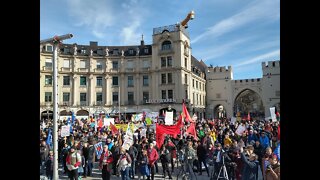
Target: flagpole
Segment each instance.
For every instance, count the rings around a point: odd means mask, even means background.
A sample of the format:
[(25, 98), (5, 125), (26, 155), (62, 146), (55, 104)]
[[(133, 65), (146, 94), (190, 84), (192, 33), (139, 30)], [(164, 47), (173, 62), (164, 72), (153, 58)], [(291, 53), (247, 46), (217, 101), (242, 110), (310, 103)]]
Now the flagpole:
[(119, 85), (119, 94), (118, 98), (119, 112), (119, 123), (121, 119), (120, 118), (120, 99), (121, 101), (120, 96), (120, 92), (121, 94), (120, 87), (120, 82)]
[(58, 65), (57, 58), (57, 47), (60, 42), (59, 41), (55, 41), (53, 44), (53, 103), (54, 101), (53, 106), (53, 152), (54, 156), (53, 169), (53, 178), (55, 179), (59, 179), (58, 172), (58, 132), (57, 120), (58, 110), (58, 90), (57, 85), (58, 87), (57, 78), (57, 63)]

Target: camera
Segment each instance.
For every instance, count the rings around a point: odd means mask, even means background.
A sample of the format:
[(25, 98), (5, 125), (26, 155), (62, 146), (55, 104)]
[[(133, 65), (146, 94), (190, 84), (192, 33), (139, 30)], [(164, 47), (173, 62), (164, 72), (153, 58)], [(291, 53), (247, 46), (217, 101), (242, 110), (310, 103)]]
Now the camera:
[(272, 168), (271, 164), (267, 165), (267, 170), (271, 170)]

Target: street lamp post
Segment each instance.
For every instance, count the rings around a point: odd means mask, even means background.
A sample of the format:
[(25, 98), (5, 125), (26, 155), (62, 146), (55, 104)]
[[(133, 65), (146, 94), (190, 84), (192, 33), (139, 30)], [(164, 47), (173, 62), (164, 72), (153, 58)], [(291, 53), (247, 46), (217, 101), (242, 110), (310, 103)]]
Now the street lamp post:
[(40, 41), (40, 44), (44, 44), (48, 43), (53, 44), (53, 153), (54, 157), (53, 166), (53, 179), (59, 179), (58, 172), (58, 127), (57, 123), (58, 119), (57, 117), (58, 113), (58, 86), (57, 77), (58, 73), (57, 68), (58, 64), (57, 59), (58, 50), (58, 46), (63, 40), (72, 38), (74, 36), (71, 34), (68, 34), (60, 36), (55, 36), (52, 38), (47, 39), (43, 40)]

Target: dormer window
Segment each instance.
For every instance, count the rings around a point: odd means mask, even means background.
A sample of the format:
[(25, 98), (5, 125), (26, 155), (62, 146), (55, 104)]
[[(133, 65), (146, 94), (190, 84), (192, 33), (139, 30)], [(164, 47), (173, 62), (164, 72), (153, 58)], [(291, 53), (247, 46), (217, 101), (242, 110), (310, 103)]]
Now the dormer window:
[(102, 49), (98, 49), (97, 52), (98, 55), (103, 55), (103, 50)]
[(113, 55), (118, 55), (118, 49), (113, 49)]
[(148, 54), (149, 53), (149, 49), (147, 48), (145, 48), (144, 51), (145, 54)]
[(70, 53), (70, 49), (68, 48), (64, 48), (63, 52), (64, 50), (64, 53), (68, 54), (66, 53)]
[(134, 53), (133, 49), (130, 49), (129, 52), (130, 55), (133, 55)]
[(48, 52), (52, 52), (53, 50), (53, 46), (51, 45), (47, 45), (46, 48), (47, 53)]

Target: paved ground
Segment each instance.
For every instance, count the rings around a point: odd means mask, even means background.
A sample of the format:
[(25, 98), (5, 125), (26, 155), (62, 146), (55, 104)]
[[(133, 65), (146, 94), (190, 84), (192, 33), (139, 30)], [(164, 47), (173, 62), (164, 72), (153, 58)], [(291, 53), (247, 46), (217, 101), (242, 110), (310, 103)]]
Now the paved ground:
[[(97, 167), (98, 163), (94, 163), (93, 175), (92, 177), (82, 178), (84, 180), (101, 180), (101, 169), (100, 171)], [(158, 163), (159, 167), (159, 173), (155, 174), (155, 180), (164, 180), (163, 176), (161, 175), (163, 174), (162, 171), (161, 163)], [(202, 175), (200, 175), (197, 173), (196, 172), (197, 180), (208, 180), (210, 179), (207, 174), (206, 171), (203, 171)], [(62, 167), (60, 164), (59, 173), (59, 179), (64, 180), (62, 179), (67, 180), (68, 178), (66, 174), (63, 174)], [(179, 169), (175, 168), (175, 170), (172, 176), (173, 178), (173, 180), (177, 180), (177, 174), (179, 173)], [(113, 176), (111, 176), (111, 179), (114, 180), (121, 180), (121, 177)], [(260, 172), (258, 180), (262, 180), (262, 177)], [(138, 178), (137, 174), (135, 177), (136, 180), (138, 179)], [(178, 180), (181, 180), (181, 177), (179, 176)], [(167, 177), (164, 179), (168, 179), (168, 175)]]

